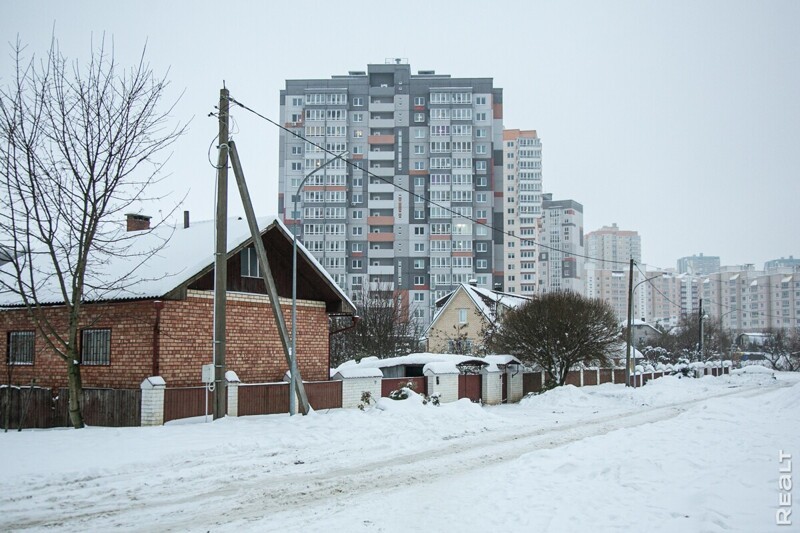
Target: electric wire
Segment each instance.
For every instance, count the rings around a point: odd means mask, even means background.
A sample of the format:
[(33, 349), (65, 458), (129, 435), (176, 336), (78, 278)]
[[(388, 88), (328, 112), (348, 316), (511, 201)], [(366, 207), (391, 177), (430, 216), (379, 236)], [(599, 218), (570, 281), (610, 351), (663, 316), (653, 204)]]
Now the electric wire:
[[(444, 206), (407, 188), (403, 187), (384, 177), (375, 174), (369, 170), (347, 159), (342, 159), (348, 166), (359, 169), (371, 177), (393, 186), (395, 188), (407, 193), (415, 198), (420, 199), (423, 203), (437, 207), (459, 218), (466, 220), (485, 227), (499, 234), (522, 241), (533, 243), (542, 248), (563, 253), (567, 256), (579, 257), (600, 263), (621, 264), (627, 265), (629, 263), (624, 261), (602, 259), (582, 254), (566, 251), (556, 247), (544, 244), (526, 236), (521, 236), (498, 228), (490, 224), (457, 212), (450, 207)], [(340, 156), (333, 151), (310, 140), (251, 108), (229, 95), (228, 100), (233, 103), (295, 137), (309, 144), (334, 157)]]

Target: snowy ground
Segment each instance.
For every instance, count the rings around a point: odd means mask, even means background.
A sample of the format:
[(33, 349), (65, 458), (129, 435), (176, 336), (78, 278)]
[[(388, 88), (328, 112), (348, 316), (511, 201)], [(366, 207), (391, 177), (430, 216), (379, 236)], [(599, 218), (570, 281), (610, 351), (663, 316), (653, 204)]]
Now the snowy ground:
[(761, 373), (756, 370), (718, 378), (687, 379), (663, 378), (635, 390), (612, 384), (579, 389), (569, 386), (508, 406), (482, 407), (463, 401), (437, 407), (383, 399), (377, 409), (320, 411), (307, 417), (264, 416), (147, 428), (93, 428), (77, 431), (67, 429), (0, 433), (0, 530), (100, 531), (115, 528), (140, 531), (403, 531), (419, 529), (435, 531), (781, 531), (774, 523), (778, 502), (779, 450), (800, 455), (800, 375)]

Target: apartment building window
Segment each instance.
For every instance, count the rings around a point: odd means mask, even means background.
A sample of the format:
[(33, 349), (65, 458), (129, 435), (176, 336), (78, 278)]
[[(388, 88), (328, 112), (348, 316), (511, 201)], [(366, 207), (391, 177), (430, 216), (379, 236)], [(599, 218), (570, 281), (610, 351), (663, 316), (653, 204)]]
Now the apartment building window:
[(423, 161), (415, 161), (414, 164), (414, 170), (425, 170), (425, 162)]
[(417, 235), (425, 235), (425, 227), (421, 226), (419, 226), (414, 228), (414, 234)]
[(414, 276), (413, 281), (414, 285), (417, 286), (424, 286), (424, 276)]
[[(424, 209), (415, 209), (414, 212), (414, 219), (417, 220), (422, 220), (425, 218), (424, 213)], [(419, 229), (423, 229), (425, 228), (421, 228)]]
[(299, 171), (302, 170), (302, 163), (300, 162), (291, 162), (290, 166), (291, 170), (295, 171)]
[(415, 128), (414, 131), (414, 138), (419, 139), (424, 139), (425, 137), (425, 131), (421, 128)]
[(364, 105), (364, 101), (363, 97), (354, 97), (353, 100), (353, 106), (356, 107), (360, 107)]
[(417, 252), (424, 252), (425, 250), (425, 243), (414, 243), (414, 251)]
[(351, 232), (353, 236), (359, 236), (363, 235), (363, 227), (359, 226), (353, 226)]
[(424, 106), (425, 104), (425, 98), (423, 97), (414, 97), (414, 106)]
[(354, 193), (352, 196), (352, 203), (354, 204), (358, 204), (363, 203), (363, 194), (361, 193)]
[(363, 243), (361, 242), (353, 242), (351, 245), (351, 251), (354, 252), (363, 252)]
[(424, 123), (425, 121), (425, 113), (414, 113), (414, 122), (419, 123)]
[(476, 268), (479, 269), (484, 269), (488, 268), (488, 260), (484, 259), (480, 259), (476, 260)]
[(424, 186), (425, 184), (425, 182), (424, 177), (416, 176), (418, 177), (414, 177), (414, 185), (417, 186)]
[(475, 133), (476, 138), (486, 138), (487, 136), (487, 132), (486, 128), (476, 128)]
[(479, 252), (486, 252), (487, 250), (487, 243), (483, 242), (478, 242), (476, 245), (476, 251)]
[(303, 97), (293, 97), (292, 96), (291, 101), (292, 106), (302, 106), (303, 104)]
[(424, 302), (425, 298), (425, 294), (420, 292), (414, 294), (414, 300), (412, 301), (419, 302)]
[(485, 96), (476, 96), (475, 99), (475, 104), (478, 105), (486, 105), (486, 103), (487, 101)]
[(424, 269), (425, 262), (424, 259), (415, 259), (413, 265), (414, 269)]
[(361, 129), (354, 129), (353, 132), (353, 138), (363, 138), (363, 130)]
[(302, 148), (303, 147), (298, 145), (296, 146), (292, 146), (291, 149), (291, 154), (294, 155), (302, 155), (303, 151)]
[(479, 112), (475, 114), (475, 120), (478, 121), (486, 121), (487, 119), (487, 113), (483, 112)]
[(425, 154), (425, 146), (423, 145), (414, 145), (414, 154), (419, 155), (421, 155)]
[(485, 161), (476, 161), (475, 163), (475, 167), (477, 171), (486, 171), (487, 169), (487, 162)]
[(360, 269), (364, 266), (361, 259), (353, 259), (351, 263), (351, 268), (354, 269)]
[(363, 118), (364, 114), (359, 112), (358, 113), (354, 113), (352, 114), (352, 118), (353, 122), (363, 122)]
[(425, 315), (425, 313), (424, 309), (418, 308), (413, 310), (413, 318), (419, 320), (423, 319)]
[(81, 333), (81, 364), (86, 365), (110, 365), (110, 347), (111, 329), (84, 329)]
[(487, 154), (488, 150), (487, 151), (487, 146), (483, 144), (478, 144), (480, 145), (476, 145), (476, 154), (478, 154), (482, 155)]
[(363, 211), (361, 210), (354, 210), (352, 213), (352, 219), (356, 220), (361, 219), (363, 219)]
[(9, 365), (32, 365), (34, 362), (35, 331), (12, 331), (8, 333), (7, 342), (7, 361)]

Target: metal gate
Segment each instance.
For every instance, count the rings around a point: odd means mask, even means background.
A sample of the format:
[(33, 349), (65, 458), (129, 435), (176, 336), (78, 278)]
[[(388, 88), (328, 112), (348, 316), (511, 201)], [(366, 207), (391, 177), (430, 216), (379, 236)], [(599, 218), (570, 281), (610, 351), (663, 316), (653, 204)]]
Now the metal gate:
[(481, 374), (462, 374), (458, 376), (458, 398), (468, 398), (474, 402), (478, 402), (481, 400), (482, 378)]

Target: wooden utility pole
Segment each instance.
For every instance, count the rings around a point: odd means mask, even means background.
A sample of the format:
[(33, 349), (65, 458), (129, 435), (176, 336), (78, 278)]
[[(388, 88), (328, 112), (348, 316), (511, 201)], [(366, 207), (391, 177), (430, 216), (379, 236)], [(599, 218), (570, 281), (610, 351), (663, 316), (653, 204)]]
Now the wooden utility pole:
[(296, 364), (296, 355), (292, 353), (288, 331), (282, 311), (278, 293), (268, 260), (244, 176), (242, 167), (234, 141), (229, 141), (229, 147), (231, 162), (253, 241), (261, 269), (262, 276), (265, 282), (273, 313), (285, 355), (287, 363), (294, 378), (295, 390), (289, 393), (296, 394), (300, 401), (300, 410), (303, 415), (308, 414), (310, 408), (303, 382)]
[(214, 285), (214, 333), (213, 350), (215, 374), (213, 410), (213, 420), (217, 419), (226, 415), (226, 383), (225, 378), (226, 364), (225, 360), (226, 352), (226, 299), (227, 277), (227, 225), (228, 179), (229, 95), (229, 91), (223, 86), (220, 92), (219, 111), (219, 148), (217, 168), (216, 198), (215, 251), (214, 268), (215, 272)]

